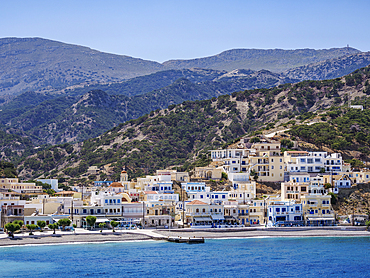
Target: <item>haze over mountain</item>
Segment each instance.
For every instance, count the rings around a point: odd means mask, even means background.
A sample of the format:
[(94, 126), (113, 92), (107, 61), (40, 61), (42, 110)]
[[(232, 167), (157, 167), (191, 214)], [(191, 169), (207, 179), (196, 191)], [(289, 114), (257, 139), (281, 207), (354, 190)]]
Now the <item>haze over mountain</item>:
[(133, 77), (147, 74), (164, 69), (163, 65), (156, 62), (149, 61), (122, 55), (117, 55), (100, 52), (89, 48), (40, 38), (1, 38), (0, 43), (0, 95), (9, 94), (18, 94), (27, 90), (37, 90), (43, 88), (61, 88), (75, 84), (99, 82), (108, 82), (124, 80)]
[(171, 60), (163, 63), (164, 66), (175, 69), (196, 67), (230, 71), (236, 69), (246, 69), (259, 70), (263, 69), (275, 72), (282, 72), (286, 70), (305, 65), (352, 54), (359, 53), (360, 51), (356, 49), (348, 47), (343, 47), (343, 48), (321, 49), (323, 50), (307, 49), (288, 50), (278, 49), (236, 49), (225, 51), (217, 55), (202, 58), (187, 60)]
[(277, 72), (312, 63), (356, 53), (360, 51), (349, 47), (320, 50), (306, 49), (292, 50), (270, 49), (272, 50), (242, 49), (228, 50), (217, 55), (203, 58), (188, 60), (173, 60), (162, 63), (154, 62), (122, 55), (117, 55), (101, 52), (85, 47), (39, 38), (1, 38), (0, 43), (0, 96), (8, 98), (26, 91), (42, 90), (46, 92), (62, 89), (66, 87), (81, 84), (108, 83), (126, 80), (134, 77), (146, 75), (156, 72), (171, 69), (203, 68), (230, 71), (238, 69), (266, 70)]

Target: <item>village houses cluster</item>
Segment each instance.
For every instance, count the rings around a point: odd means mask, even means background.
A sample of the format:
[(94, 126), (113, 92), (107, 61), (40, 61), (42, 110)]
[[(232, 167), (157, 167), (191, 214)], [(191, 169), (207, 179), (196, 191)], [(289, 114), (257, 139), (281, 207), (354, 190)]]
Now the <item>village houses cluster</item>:
[[(57, 193), (53, 196), (43, 193), (42, 187), (29, 183), (20, 183), (17, 178), (0, 178), (0, 219), (1, 227), (15, 220), (21, 220), (26, 224), (36, 224), (40, 219), (48, 224), (54, 223), (63, 218), (68, 218), (78, 227), (88, 227), (86, 217), (90, 215), (97, 217), (95, 225), (105, 223), (109, 226), (110, 221), (114, 220), (120, 223), (120, 228), (143, 226), (148, 227), (189, 227), (193, 228), (204, 227), (235, 227), (255, 225), (277, 226), (332, 225), (336, 224), (336, 215), (332, 208), (330, 192), (336, 193), (343, 188), (349, 188), (355, 183), (366, 183), (370, 181), (370, 172), (352, 172), (349, 164), (344, 163), (339, 153), (296, 151), (281, 152), (281, 143), (264, 137), (260, 142), (252, 143), (243, 139), (232, 147), (226, 149), (209, 151), (213, 163), (205, 167), (196, 167), (192, 173), (169, 170), (157, 170), (156, 175), (143, 177), (130, 181), (126, 171), (122, 170), (120, 181), (95, 181), (94, 186), (82, 187), (74, 186), (72, 191), (59, 191), (57, 180), (39, 180), (49, 184)], [(281, 184), (281, 195), (262, 195), (257, 198), (257, 182), (272, 182)], [(218, 181), (227, 176), (231, 184), (230, 190), (212, 191), (208, 185), (210, 180)], [(34, 196), (27, 200), (23, 196)]]

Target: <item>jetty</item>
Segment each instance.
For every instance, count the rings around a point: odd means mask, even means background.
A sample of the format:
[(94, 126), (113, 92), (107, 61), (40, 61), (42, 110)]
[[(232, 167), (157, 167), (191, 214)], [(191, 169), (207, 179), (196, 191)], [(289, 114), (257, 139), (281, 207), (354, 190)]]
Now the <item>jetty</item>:
[(200, 238), (195, 238), (187, 237), (189, 238), (183, 237), (168, 237), (166, 240), (170, 242), (180, 243), (197, 244), (201, 243), (205, 243), (204, 237)]

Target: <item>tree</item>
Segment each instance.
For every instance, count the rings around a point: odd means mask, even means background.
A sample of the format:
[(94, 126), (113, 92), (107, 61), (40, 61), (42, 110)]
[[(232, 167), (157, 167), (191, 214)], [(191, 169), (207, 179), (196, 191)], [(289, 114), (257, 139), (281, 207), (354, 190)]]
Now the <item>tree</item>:
[(257, 143), (261, 141), (259, 137), (254, 137), (250, 139), (250, 143)]
[(115, 232), (115, 227), (117, 227), (119, 223), (120, 222), (113, 221), (113, 219), (110, 223), (113, 228), (113, 232)]
[(46, 223), (47, 222), (40, 220), (38, 221), (37, 222), (37, 226), (40, 227), (40, 230), (42, 233), (43, 229), (44, 227), (45, 229)]
[(365, 222), (366, 227), (367, 225), (367, 230), (369, 230), (370, 224), (370, 220), (369, 220)]
[(64, 219), (61, 219), (57, 222), (60, 227), (61, 225), (64, 231), (65, 229), (65, 227), (70, 225), (71, 224), (71, 220), (67, 218), (62, 218)]
[(5, 229), (8, 231), (9, 237), (10, 235), (13, 239), (14, 237), (14, 232), (22, 228), (21, 227), (19, 224), (15, 223), (14, 224), (15, 220), (13, 223), (8, 223), (5, 225)]
[(96, 221), (96, 217), (94, 216), (87, 216), (86, 219), (86, 221), (90, 227), (90, 231), (94, 226)]
[(99, 228), (101, 229), (100, 232), (102, 232), (102, 230), (105, 226), (105, 223), (99, 223)]
[(253, 168), (250, 173), (250, 177), (251, 175), (256, 182), (258, 179), (258, 174)]
[(29, 235), (33, 235), (33, 232), (36, 228), (37, 230), (38, 225), (32, 224), (27, 224), (26, 226), (29, 231), (30, 231), (29, 234)]
[(56, 232), (57, 227), (58, 229), (58, 223), (52, 223), (54, 224), (49, 224), (48, 227), (53, 230), (53, 234), (57, 233)]
[(324, 186), (325, 189), (328, 189), (332, 187), (332, 184), (330, 183), (325, 183)]
[(25, 223), (21, 220), (16, 220), (12, 222), (15, 224), (16, 224), (20, 225), (20, 228), (22, 228), (24, 224)]

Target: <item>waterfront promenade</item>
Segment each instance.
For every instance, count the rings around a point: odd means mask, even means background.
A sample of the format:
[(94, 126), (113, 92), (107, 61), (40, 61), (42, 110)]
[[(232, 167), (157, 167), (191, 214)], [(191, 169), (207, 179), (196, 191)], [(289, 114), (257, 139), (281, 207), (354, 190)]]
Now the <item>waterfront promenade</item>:
[(207, 239), (224, 238), (253, 238), (276, 237), (370, 237), (370, 232), (366, 231), (366, 227), (354, 227), (348, 226), (346, 227), (306, 227), (284, 228), (270, 228), (258, 227), (236, 228), (214, 229), (157, 229), (118, 230), (114, 233), (110, 230), (104, 230), (101, 234), (99, 230), (90, 231), (83, 229), (76, 229), (76, 232), (66, 231), (58, 231), (54, 236), (52, 231), (34, 232), (34, 236), (29, 236), (28, 232), (16, 234), (14, 239), (9, 238), (6, 234), (0, 234), (0, 246), (30, 245), (41, 244), (65, 244), (88, 243), (96, 243), (126, 241), (159, 240), (164, 240), (168, 238), (203, 238)]

